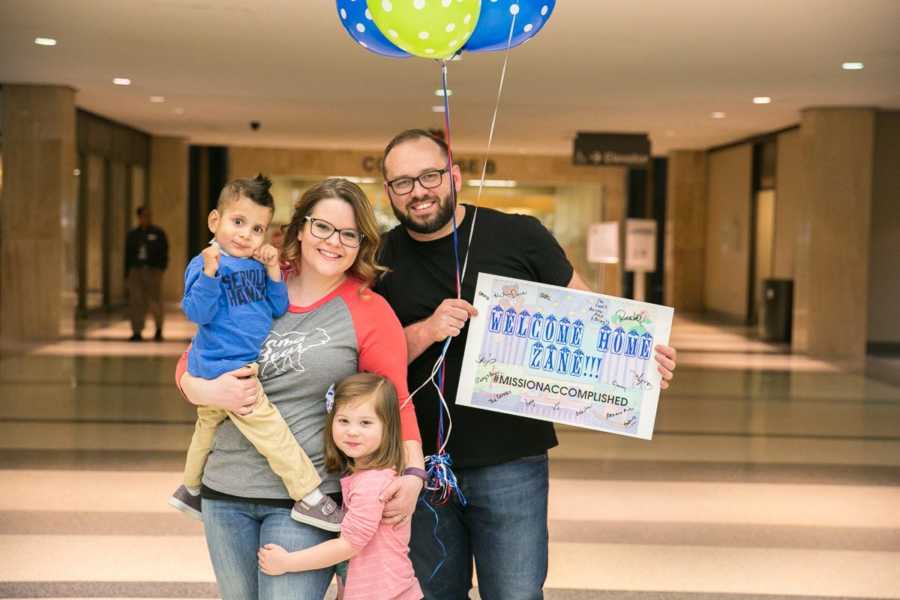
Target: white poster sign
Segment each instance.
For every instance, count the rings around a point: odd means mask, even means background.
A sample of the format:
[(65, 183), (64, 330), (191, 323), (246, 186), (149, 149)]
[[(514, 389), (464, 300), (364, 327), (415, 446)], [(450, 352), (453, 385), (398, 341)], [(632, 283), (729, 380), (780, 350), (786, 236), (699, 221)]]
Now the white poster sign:
[(660, 387), (653, 347), (657, 344), (668, 344), (673, 315), (673, 308), (511, 278), (479, 273), (474, 304), (479, 313), (470, 322), (456, 404), (646, 439), (652, 438)]

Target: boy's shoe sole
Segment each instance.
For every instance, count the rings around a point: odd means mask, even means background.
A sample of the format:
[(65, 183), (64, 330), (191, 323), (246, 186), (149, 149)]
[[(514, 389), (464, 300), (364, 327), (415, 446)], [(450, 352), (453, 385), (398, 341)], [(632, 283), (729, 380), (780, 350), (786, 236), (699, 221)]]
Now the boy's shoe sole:
[(171, 496), (168, 500), (169, 505), (185, 514), (187, 516), (196, 520), (202, 520), (202, 513), (193, 508), (174, 496)]
[(296, 507), (292, 509), (291, 516), (293, 520), (330, 532), (341, 532), (341, 522), (335, 523), (313, 517), (313, 516), (305, 514), (297, 510)]

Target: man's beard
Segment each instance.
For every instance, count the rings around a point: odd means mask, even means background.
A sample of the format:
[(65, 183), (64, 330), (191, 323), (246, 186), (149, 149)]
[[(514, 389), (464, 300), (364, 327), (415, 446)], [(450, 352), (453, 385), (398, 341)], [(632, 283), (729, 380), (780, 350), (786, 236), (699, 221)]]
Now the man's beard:
[[(434, 233), (441, 229), (451, 220), (453, 213), (452, 203), (449, 195), (442, 199), (438, 199), (438, 210), (430, 220), (422, 221), (416, 221), (406, 212), (400, 210), (391, 201), (391, 206), (395, 216), (405, 228), (418, 234), (429, 234)], [(426, 199), (437, 198), (437, 196), (429, 195), (429, 196), (417, 198), (407, 203), (407, 207), (419, 201)]]

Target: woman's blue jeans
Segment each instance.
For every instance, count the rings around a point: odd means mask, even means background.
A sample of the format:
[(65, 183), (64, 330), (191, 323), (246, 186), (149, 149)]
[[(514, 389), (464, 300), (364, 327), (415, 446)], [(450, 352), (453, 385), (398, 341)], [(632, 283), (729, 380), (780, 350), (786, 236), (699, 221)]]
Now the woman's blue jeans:
[(202, 511), (206, 540), (222, 600), (322, 600), (332, 579), (333, 569), (294, 573), (274, 577), (263, 574), (258, 567), (257, 550), (267, 543), (278, 544), (290, 552), (314, 546), (337, 535), (293, 521), (289, 509), (247, 502), (202, 499)]
[[(410, 553), (418, 579), (428, 600), (465, 600), (472, 583), (472, 557), (477, 571), (480, 597), (484, 600), (542, 600), (548, 561), (548, 530), (547, 519), (549, 476), (547, 456), (543, 454), (492, 466), (454, 470), (460, 487), (469, 504), (462, 508), (455, 500), (432, 511), (420, 501), (413, 517)], [(435, 538), (435, 534), (446, 549), (446, 557)], [(440, 568), (432, 579), (431, 574), (439, 563)]]

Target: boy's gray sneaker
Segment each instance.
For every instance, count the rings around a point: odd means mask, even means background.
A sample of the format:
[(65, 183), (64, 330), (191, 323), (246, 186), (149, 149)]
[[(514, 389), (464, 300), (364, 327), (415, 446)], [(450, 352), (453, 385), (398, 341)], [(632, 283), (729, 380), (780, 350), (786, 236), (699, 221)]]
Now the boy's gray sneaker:
[(190, 492), (185, 485), (181, 485), (168, 500), (168, 504), (181, 511), (188, 516), (198, 520), (202, 519), (201, 510), (201, 497), (199, 494), (195, 495)]
[(301, 500), (296, 502), (291, 513), (291, 517), (295, 520), (327, 531), (338, 532), (341, 530), (341, 522), (344, 516), (344, 512), (327, 494), (322, 501), (314, 505), (310, 505)]

